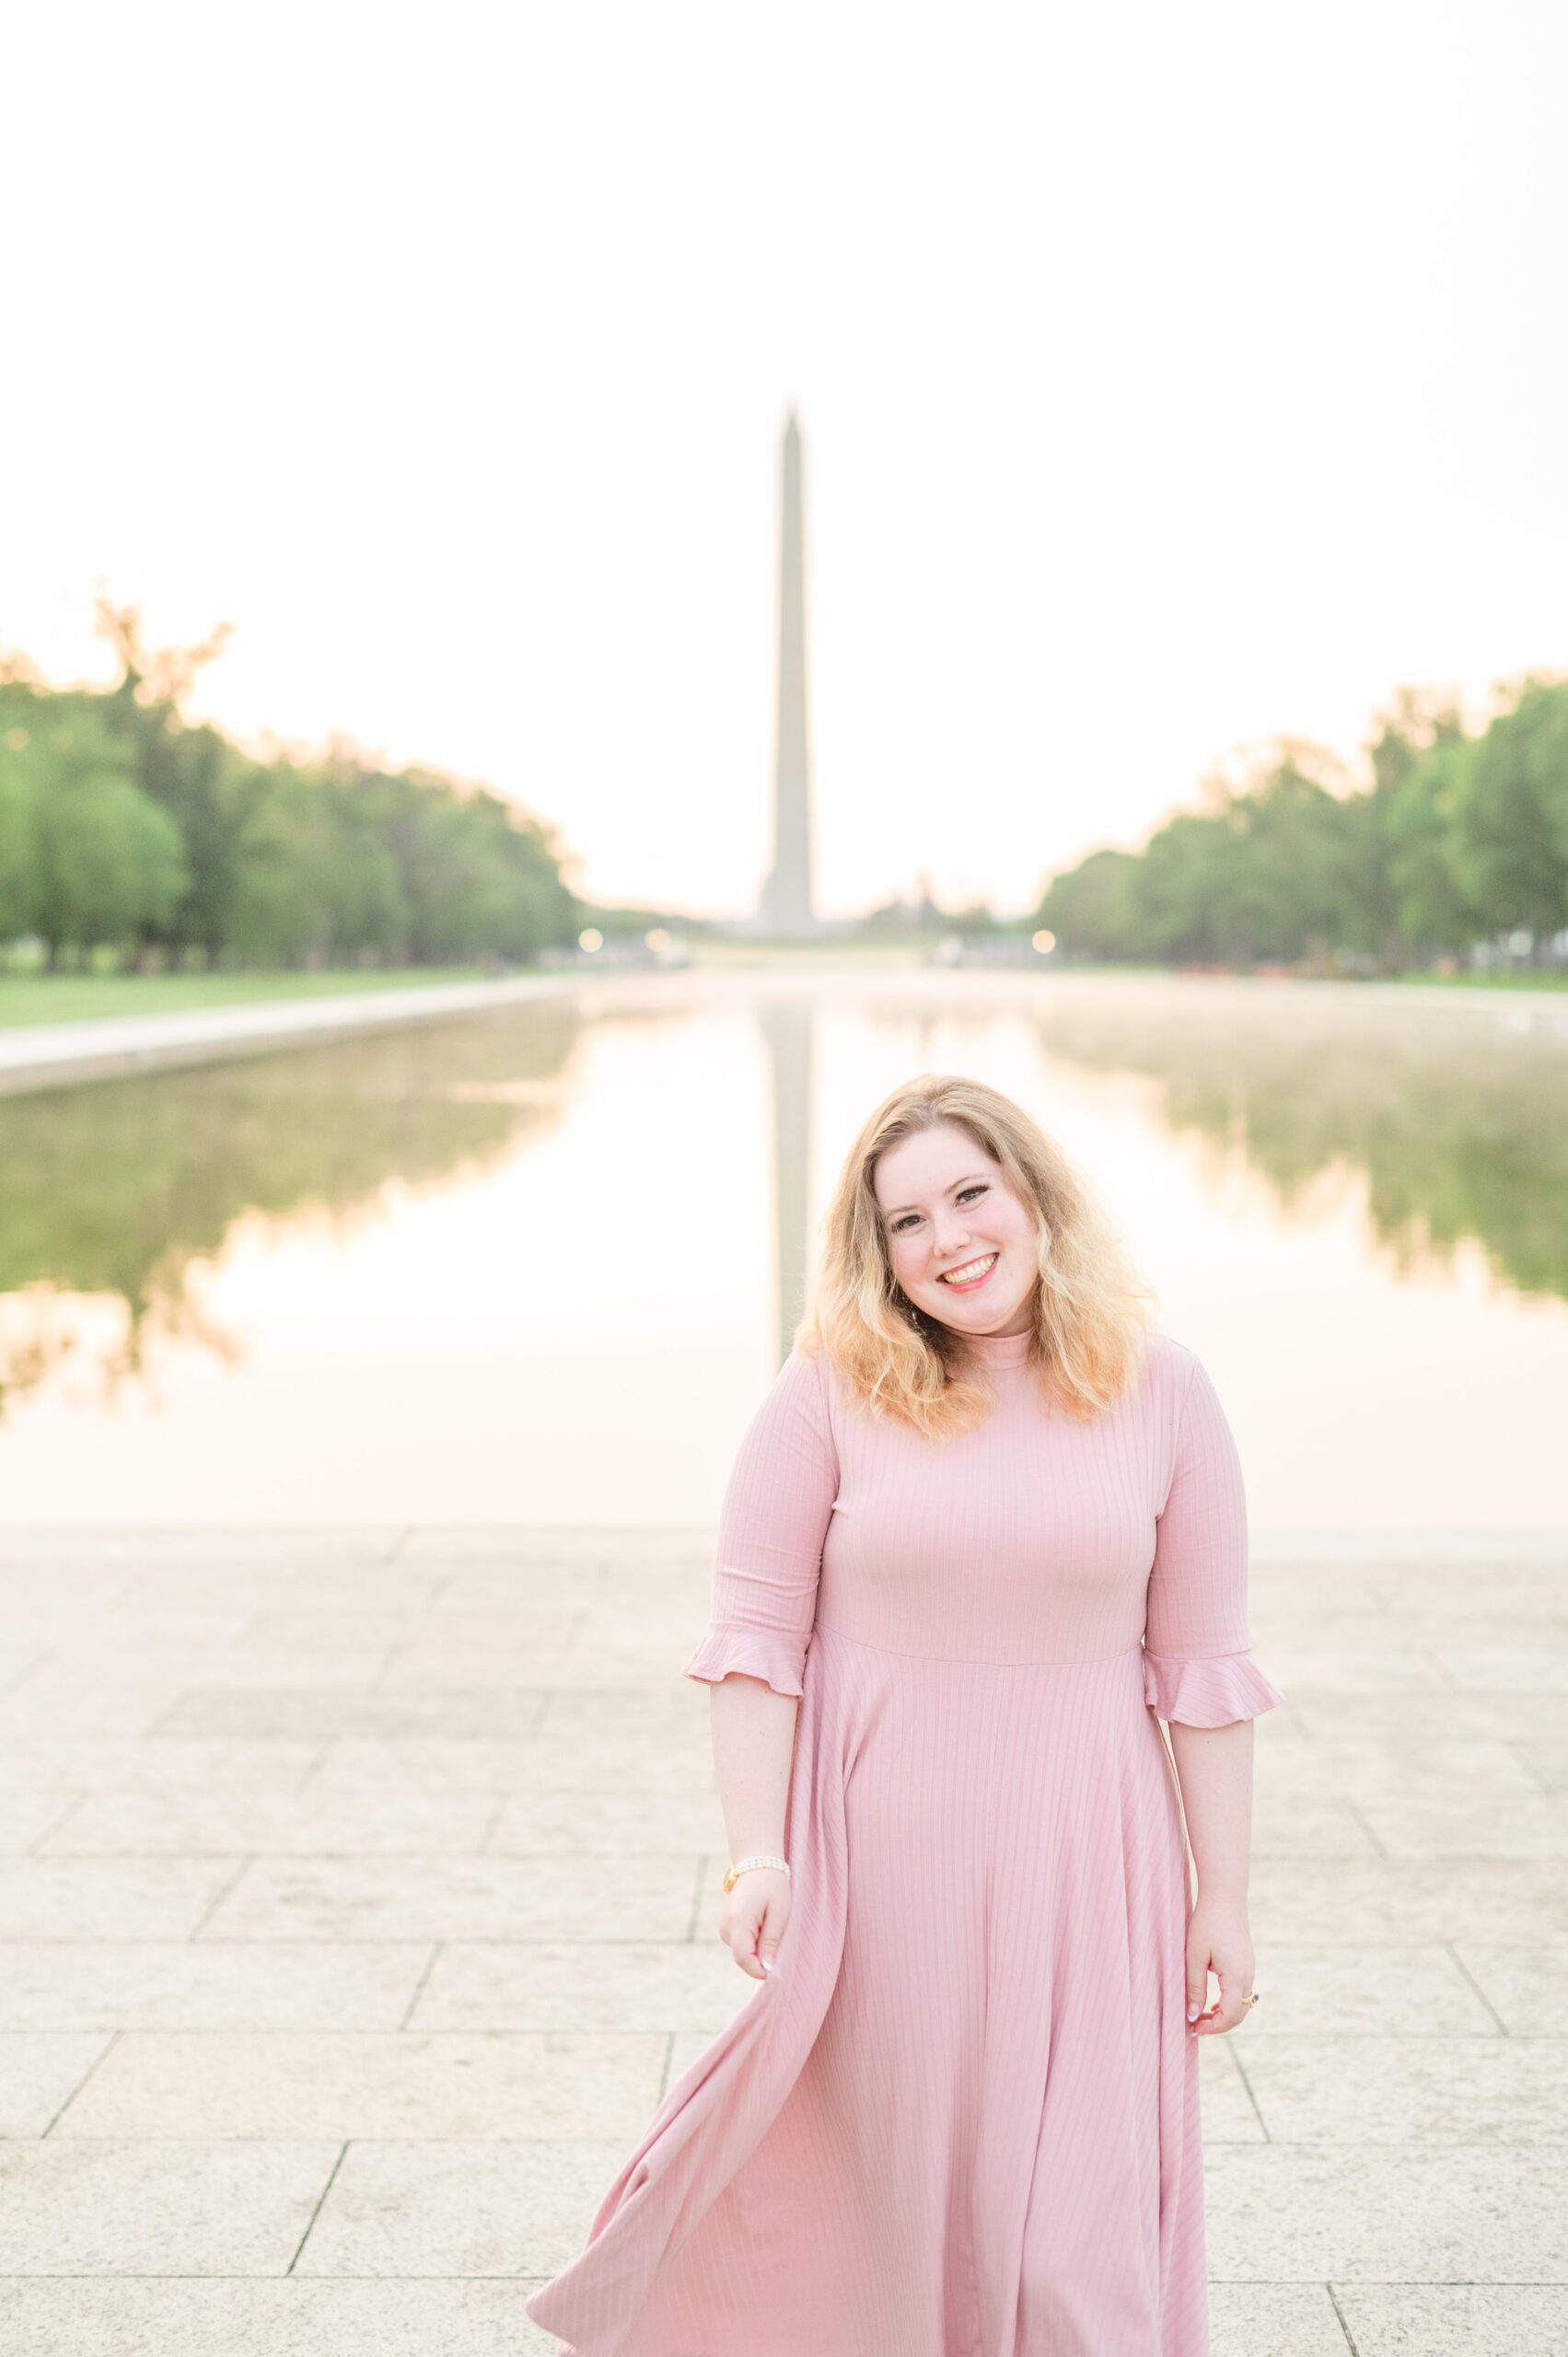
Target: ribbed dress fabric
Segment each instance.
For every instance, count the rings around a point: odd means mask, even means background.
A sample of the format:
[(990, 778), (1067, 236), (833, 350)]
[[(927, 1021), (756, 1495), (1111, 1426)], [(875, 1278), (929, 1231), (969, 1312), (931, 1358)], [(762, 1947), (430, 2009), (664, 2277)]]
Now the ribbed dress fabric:
[(1179, 1787), (1158, 1717), (1206, 1727), (1253, 1717), (1286, 1700), (1249, 1650), (1244, 1487), (1235, 1442), (1209, 1376), (1189, 1347), (1153, 1332), (1140, 1373), (1114, 1406), (1086, 1423), (1044, 1400), (1021, 1337), (978, 1338), (996, 1403), (972, 1433), (934, 1443), (855, 1404), (825, 1353), (795, 1347), (743, 1435), (720, 1513), (710, 1624), (682, 1674), (707, 1682), (741, 1670), (800, 1699), (785, 1831), (793, 1902), (773, 1972), (674, 2084), (601, 2200), (581, 2253), (524, 2305), (575, 2357), (1208, 2357), (1198, 2041), (1185, 2025), (1185, 1936), (1191, 1898)]

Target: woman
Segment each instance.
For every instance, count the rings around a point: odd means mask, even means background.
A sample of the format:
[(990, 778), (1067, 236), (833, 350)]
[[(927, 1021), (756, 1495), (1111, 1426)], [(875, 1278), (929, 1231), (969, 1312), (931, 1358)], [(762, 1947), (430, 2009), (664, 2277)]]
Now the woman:
[(1235, 1445), (1206, 1371), (1190, 1349), (1145, 1325), (1142, 1286), (1091, 1192), (1024, 1109), (978, 1081), (927, 1074), (892, 1093), (854, 1141), (830, 1210), (807, 1318), (741, 1444), (720, 1514), (711, 1623), (684, 1673), (710, 1684), (714, 1755), (732, 1858), (718, 1931), (758, 1990), (672, 2088), (598, 2207), (585, 2250), (525, 2306), (581, 2357), (1207, 2357), (1198, 2039), (1233, 2030), (1256, 1999), (1247, 1905), (1253, 1717), (1284, 1700), (1249, 1652), (1245, 1501)]

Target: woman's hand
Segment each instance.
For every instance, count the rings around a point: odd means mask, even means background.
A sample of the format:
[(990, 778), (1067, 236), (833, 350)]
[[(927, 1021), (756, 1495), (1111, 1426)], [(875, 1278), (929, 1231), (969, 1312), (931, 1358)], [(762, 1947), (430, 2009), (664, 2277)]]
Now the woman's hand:
[[(1232, 2030), (1253, 2009), (1242, 2001), (1253, 1987), (1254, 1956), (1245, 1903), (1240, 1900), (1204, 1900), (1200, 1891), (1190, 1918), (1186, 1945), (1188, 2028), (1198, 2035), (1211, 2035)], [(1211, 1968), (1219, 1981), (1220, 1996), (1207, 2011), (1207, 1980)]]
[(719, 1929), (738, 1965), (750, 1977), (760, 1980), (768, 1977), (790, 1914), (792, 1894), (789, 1875), (775, 1868), (754, 1867), (743, 1871), (723, 1900)]

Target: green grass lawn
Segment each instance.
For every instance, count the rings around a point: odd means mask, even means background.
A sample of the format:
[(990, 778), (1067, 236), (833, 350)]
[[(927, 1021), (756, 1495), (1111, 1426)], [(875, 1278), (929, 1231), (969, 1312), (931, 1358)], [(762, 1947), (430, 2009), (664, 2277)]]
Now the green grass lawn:
[[(9, 972), (0, 968), (0, 1029), (218, 1005), (255, 1004), (484, 980), (486, 970), (478, 967), (403, 969), (295, 970), (204, 974), (197, 972), (124, 976), (110, 972), (46, 976), (34, 971)], [(1471, 970), (1451, 975), (1418, 972), (1378, 978), (1388, 981), (1441, 985), (1457, 989), (1566, 989), (1568, 972), (1541, 970), (1491, 973)], [(1063, 970), (1158, 974), (1171, 970), (1162, 966), (1108, 965)], [(834, 947), (857, 946), (889, 956), (885, 945), (838, 945)], [(711, 962), (723, 963), (723, 944)], [(907, 958), (908, 945), (898, 945)]]
[(1568, 970), (1544, 968), (1536, 970), (1521, 969), (1500, 971), (1470, 970), (1456, 974), (1437, 973), (1409, 973), (1383, 978), (1395, 982), (1411, 982), (1455, 988), (1505, 990), (1562, 990), (1568, 987)]
[(210, 1006), (273, 1002), (484, 980), (484, 970), (476, 967), (393, 969), (218, 973), (168, 973), (152, 975), (0, 973), (0, 1029)]
[[(1455, 973), (1416, 970), (1369, 977), (1378, 984), (1443, 987), (1457, 990), (1513, 990), (1538, 991), (1568, 989), (1568, 969), (1544, 968), (1501, 970), (1469, 970)], [(1099, 964), (1061, 968), (1063, 972), (1152, 976), (1175, 972), (1175, 969), (1156, 963), (1135, 964), (1107, 961)], [(1344, 977), (1347, 987), (1356, 987), (1353, 978)], [(1303, 981), (1315, 982), (1319, 978), (1307, 977)]]

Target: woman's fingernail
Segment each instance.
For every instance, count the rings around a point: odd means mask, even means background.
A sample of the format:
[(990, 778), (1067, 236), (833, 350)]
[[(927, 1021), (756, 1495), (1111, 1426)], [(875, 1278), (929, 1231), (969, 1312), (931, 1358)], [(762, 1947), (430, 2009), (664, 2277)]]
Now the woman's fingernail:
[(1201, 2008), (1195, 2004), (1190, 2004), (1187, 2013), (1187, 2017), (1190, 2023), (1197, 2018)]
[(771, 1973), (772, 1967), (772, 1962), (768, 1959), (764, 1958), (761, 1959), (762, 1970), (766, 1974)]

